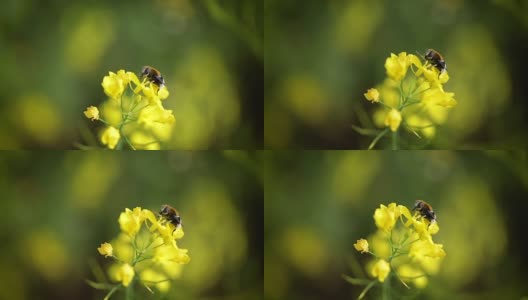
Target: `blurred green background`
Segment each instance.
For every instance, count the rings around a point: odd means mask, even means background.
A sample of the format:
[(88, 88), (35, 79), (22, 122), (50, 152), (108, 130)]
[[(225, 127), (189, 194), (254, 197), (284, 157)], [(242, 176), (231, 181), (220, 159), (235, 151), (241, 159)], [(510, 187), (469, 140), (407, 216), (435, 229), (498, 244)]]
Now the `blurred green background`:
[[(381, 83), (386, 76), (384, 67), (385, 59), (392, 53), (405, 52), (415, 54), (432, 47), (443, 54), (447, 62), (450, 80), (444, 87), (447, 92), (454, 92), (458, 103), (431, 143), (426, 143), (410, 134), (406, 138), (413, 148), (448, 149), (514, 149), (527, 146), (526, 133), (528, 107), (524, 63), (527, 49), (528, 19), (528, 6), (525, 1), (505, 0), (481, 1), (445, 0), (405, 1), (374, 0), (332, 1), (292, 1), (268, 0), (264, 3), (265, 27), (265, 124), (264, 145), (270, 149), (366, 149), (374, 137), (358, 135), (350, 125), (373, 129), (372, 114), (377, 106), (367, 102), (363, 95), (367, 89)], [(380, 144), (382, 149), (390, 143), (390, 139), (383, 139)]]
[(106, 98), (101, 85), (102, 79), (110, 71), (116, 72), (121, 69), (138, 73), (144, 65), (152, 65), (161, 71), (171, 94), (164, 104), (165, 108), (173, 110), (176, 121), (172, 139), (166, 148), (173, 149), (256, 149), (262, 145), (263, 125), (263, 46), (262, 5), (250, 0), (218, 0), (92, 1), (63, 1), (8, 0), (2, 2), (0, 13), (0, 118), (0, 149), (38, 148), (73, 149), (76, 143), (88, 143), (101, 127), (101, 123), (91, 123), (82, 113), (88, 105), (100, 105)]
[[(126, 208), (143, 207), (157, 212), (162, 204), (170, 204), (179, 209), (185, 228), (185, 237), (178, 242), (179, 247), (188, 249), (192, 261), (183, 267), (180, 279), (172, 282), (171, 290), (164, 299), (262, 299), (263, 273), (263, 188), (256, 168), (257, 154), (252, 152), (161, 152), (124, 153), (102, 152), (0, 152), (0, 188), (2, 195), (0, 210), (4, 212), (0, 226), (0, 299), (102, 299), (106, 293), (89, 287), (84, 280), (95, 279), (92, 271), (97, 265), (105, 269), (111, 262), (98, 254), (97, 249), (101, 243), (115, 239), (119, 231), (118, 216)], [(160, 299), (158, 294), (153, 296), (145, 289), (141, 289), (136, 299)], [(122, 293), (111, 298), (125, 299)]]
[[(414, 295), (413, 299), (518, 299), (528, 296), (528, 266), (526, 232), (528, 225), (528, 161), (525, 152), (430, 151), (370, 152), (364, 151), (274, 151), (265, 153), (264, 178), (265, 183), (264, 214), (264, 289), (265, 299), (273, 300), (278, 299), (356, 299), (365, 286), (353, 286), (343, 280), (342, 274), (365, 279), (365, 265), (371, 258), (356, 251), (352, 245), (360, 238), (366, 238), (376, 231), (373, 215), (376, 208), (394, 202), (411, 208), (417, 198), (428, 201), (436, 212), (440, 231), (434, 238), (435, 242), (442, 244), (447, 255), (444, 260), (437, 275), (429, 278), (429, 285), (422, 291), (408, 291), (397, 282), (392, 282), (405, 295)], [(379, 299), (381, 290), (374, 288), (365, 299)]]

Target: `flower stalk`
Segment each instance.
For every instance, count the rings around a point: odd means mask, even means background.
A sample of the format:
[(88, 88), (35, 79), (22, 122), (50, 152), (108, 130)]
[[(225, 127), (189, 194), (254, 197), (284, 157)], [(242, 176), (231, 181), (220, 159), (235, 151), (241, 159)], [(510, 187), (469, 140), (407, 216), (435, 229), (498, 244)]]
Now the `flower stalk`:
[(100, 136), (100, 142), (109, 149), (116, 150), (121, 150), (127, 147), (132, 150), (141, 149), (160, 149), (162, 144), (170, 139), (175, 119), (172, 110), (166, 110), (161, 102), (169, 97), (169, 92), (165, 85), (159, 86), (145, 78), (141, 81), (135, 73), (120, 70), (116, 73), (111, 72), (103, 78), (102, 85), (104, 92), (110, 98), (101, 105), (101, 111), (95, 106), (88, 107), (84, 112), (85, 116), (93, 121), (98, 121), (105, 125)]
[(187, 249), (178, 248), (177, 241), (185, 235), (181, 226), (175, 226), (161, 217), (157, 217), (152, 211), (137, 207), (132, 210), (128, 209), (121, 213), (118, 220), (121, 231), (118, 237), (110, 243), (105, 242), (96, 250), (106, 258), (111, 258), (113, 262), (108, 269), (108, 275), (113, 283), (87, 281), (91, 286), (97, 289), (110, 290), (104, 299), (109, 299), (118, 290), (123, 288), (125, 293), (125, 299), (130, 300), (134, 299), (136, 287), (144, 286), (150, 293), (154, 293), (153, 288), (157, 289), (161, 294), (167, 292), (172, 281), (179, 277), (181, 266), (190, 262)]
[[(392, 53), (385, 61), (385, 66), (387, 77), (383, 82), (375, 88), (368, 89), (364, 96), (368, 101), (379, 106), (374, 115), (374, 120), (377, 126), (389, 128), (391, 133), (391, 149), (396, 150), (400, 149), (401, 128), (404, 128), (418, 138), (424, 138), (432, 139), (436, 132), (436, 127), (445, 121), (449, 110), (458, 104), (454, 97), (454, 93), (444, 91), (444, 84), (450, 79), (446, 70), (440, 71), (432, 64), (412, 54), (402, 52), (397, 55)], [(378, 141), (387, 135), (388, 130), (379, 131), (369, 146), (369, 150), (374, 148)], [(359, 134), (363, 134), (370, 131), (364, 128), (353, 126)]]
[[(373, 217), (378, 231), (368, 239), (360, 239), (353, 245), (358, 252), (370, 254), (373, 258), (373, 263), (366, 270), (373, 278), (360, 294), (358, 299), (362, 299), (370, 289), (378, 283), (381, 284), (382, 299), (392, 299), (392, 277), (396, 278), (405, 288), (410, 289), (409, 283), (413, 283), (418, 288), (424, 288), (427, 284), (427, 278), (435, 273), (445, 254), (442, 244), (436, 244), (433, 240), (433, 236), (440, 230), (437, 221), (432, 222), (417, 211), (412, 214), (407, 207), (391, 202), (388, 206), (382, 205), (375, 211)], [(354, 278), (344, 275), (345, 280), (353, 284), (365, 284), (364, 279)]]

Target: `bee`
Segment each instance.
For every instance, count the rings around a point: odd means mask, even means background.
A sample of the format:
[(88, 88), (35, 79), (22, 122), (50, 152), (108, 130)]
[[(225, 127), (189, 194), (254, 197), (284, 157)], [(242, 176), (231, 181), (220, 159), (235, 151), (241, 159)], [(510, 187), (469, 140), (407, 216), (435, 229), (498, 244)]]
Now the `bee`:
[(176, 209), (169, 205), (166, 204), (161, 207), (161, 209), (159, 213), (165, 220), (172, 224), (177, 228), (181, 226), (182, 226), (182, 221), (179, 213)]
[(436, 215), (431, 205), (424, 201), (420, 200), (416, 200), (415, 205), (413, 209), (413, 211), (418, 211), (422, 217), (430, 221), (431, 223), (436, 221)]
[(437, 51), (433, 49), (428, 49), (423, 57), (424, 59), (432, 64), (441, 73), (445, 72), (447, 69), (447, 65), (445, 61), (443, 56)]
[(165, 83), (164, 79), (159, 70), (150, 66), (144, 66), (141, 72), (141, 77), (145, 78), (149, 81), (155, 84), (161, 89), (165, 84)]

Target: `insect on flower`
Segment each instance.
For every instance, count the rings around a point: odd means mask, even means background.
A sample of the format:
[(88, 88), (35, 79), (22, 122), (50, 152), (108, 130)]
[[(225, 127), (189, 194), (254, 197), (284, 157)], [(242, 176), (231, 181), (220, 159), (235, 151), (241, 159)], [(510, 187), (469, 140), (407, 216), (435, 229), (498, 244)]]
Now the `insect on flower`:
[(159, 213), (165, 220), (172, 224), (177, 228), (183, 225), (182, 224), (181, 218), (179, 213), (176, 209), (169, 205), (166, 204), (161, 207), (161, 209)]
[(153, 67), (149, 66), (144, 66), (141, 72), (141, 77), (145, 78), (149, 81), (155, 84), (161, 89), (165, 84), (165, 82), (163, 77), (160, 72), (160, 71)]
[(447, 69), (447, 65), (443, 56), (437, 51), (433, 49), (427, 49), (425, 55), (421, 55), (427, 61), (432, 65), (441, 73), (445, 72)]
[(431, 223), (436, 221), (436, 215), (431, 205), (424, 201), (420, 200), (416, 200), (415, 205), (413, 209), (413, 211), (418, 211), (422, 217), (430, 221)]

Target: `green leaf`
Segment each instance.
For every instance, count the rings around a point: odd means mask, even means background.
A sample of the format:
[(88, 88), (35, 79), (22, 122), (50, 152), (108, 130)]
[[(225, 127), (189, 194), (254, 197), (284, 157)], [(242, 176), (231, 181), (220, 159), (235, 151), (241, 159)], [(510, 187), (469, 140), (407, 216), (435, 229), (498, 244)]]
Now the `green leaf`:
[(116, 286), (118, 287), (121, 285), (119, 284), (118, 284), (100, 283), (89, 280), (85, 280), (86, 283), (92, 287), (99, 290), (110, 290), (116, 287)]
[(367, 285), (371, 283), (371, 280), (369, 279), (354, 278), (346, 275), (342, 274), (343, 279), (350, 283), (354, 285)]
[(362, 128), (358, 126), (352, 124), (351, 127), (357, 132), (362, 135), (372, 136), (376, 136), (377, 135), (381, 132), (381, 130), (373, 129), (368, 129)]

